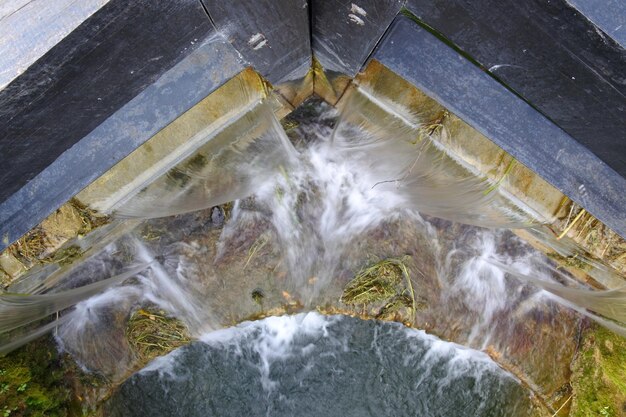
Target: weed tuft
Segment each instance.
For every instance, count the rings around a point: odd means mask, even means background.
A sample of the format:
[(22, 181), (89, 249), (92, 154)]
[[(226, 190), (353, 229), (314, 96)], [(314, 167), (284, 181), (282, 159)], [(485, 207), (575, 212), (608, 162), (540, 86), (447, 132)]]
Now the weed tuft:
[(368, 267), (361, 270), (346, 286), (340, 299), (342, 303), (353, 306), (367, 306), (384, 303), (377, 315), (381, 319), (394, 319), (402, 309), (408, 309), (412, 318), (416, 309), (415, 296), (408, 269), (402, 259), (391, 258), (379, 261)]
[(177, 348), (189, 343), (191, 341), (186, 327), (182, 322), (175, 318), (167, 316), (165, 312), (161, 311), (156, 312), (143, 309), (139, 309), (132, 314), (127, 324), (126, 335), (130, 345), (133, 350), (138, 356), (142, 362), (146, 363), (155, 358), (164, 355)]

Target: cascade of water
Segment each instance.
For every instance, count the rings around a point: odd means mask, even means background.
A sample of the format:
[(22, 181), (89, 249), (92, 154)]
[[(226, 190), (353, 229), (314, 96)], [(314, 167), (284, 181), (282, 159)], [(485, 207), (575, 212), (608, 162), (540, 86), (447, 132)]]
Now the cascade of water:
[[(519, 283), (530, 283), (540, 296), (547, 297), (549, 293), (555, 296), (551, 298), (567, 307), (571, 308), (622, 335), (626, 335), (626, 287), (610, 290), (600, 290), (584, 287), (570, 276), (552, 265), (547, 258), (533, 251), (528, 251), (515, 255), (500, 252), (496, 249), (505, 243), (502, 237), (502, 232), (485, 230), (464, 250), (473, 252), (473, 256), (464, 261), (455, 283), (466, 296), (468, 305), (481, 306), (483, 325), (488, 326), (495, 312), (504, 310), (506, 306), (514, 304), (517, 296), (506, 291), (512, 285), (507, 282), (512, 279)], [(508, 239), (514, 238), (508, 235)]]
[(463, 223), (489, 227), (527, 227), (532, 222), (530, 217), (506, 201), (492, 189), (487, 181), (447, 155), (439, 146), (438, 137), (448, 134), (443, 125), (426, 121), (398, 105), (372, 93), (362, 86), (354, 90), (345, 106), (341, 118), (333, 135), (333, 140), (338, 152), (346, 154), (363, 170), (370, 172), (371, 186), (379, 192), (386, 191), (401, 195), (403, 206), (427, 214)]
[(92, 276), (100, 274), (96, 270), (106, 269), (109, 276), (117, 272), (111, 270), (113, 264), (120, 263), (120, 259), (116, 260), (117, 242), (136, 227), (139, 222), (132, 220), (115, 220), (111, 223), (93, 231), (88, 235), (71, 241), (65, 246), (72, 246), (81, 252), (80, 260), (62, 265), (58, 263), (50, 263), (39, 267), (35, 267), (12, 283), (7, 292), (23, 294), (38, 294), (57, 291), (77, 286), (75, 279), (81, 276)]
[(163, 416), (185, 415), (190, 416), (211, 415), (300, 416), (341, 415), (358, 417), (387, 415), (402, 416), (426, 415), (433, 416), (533, 416), (529, 394), (512, 376), (501, 369), (484, 353), (462, 347), (396, 324), (367, 321), (346, 317), (327, 317), (314, 313), (275, 317), (204, 335), (202, 339), (154, 362), (122, 385), (106, 408), (111, 416), (135, 416), (158, 413)]
[(280, 243), (292, 283), (292, 289), (300, 292), (309, 305), (320, 290), (329, 283), (346, 248), (366, 232), (404, 212), (417, 210), (441, 217), (479, 225), (518, 227), (530, 223), (527, 216), (503, 202), (497, 193), (491, 193), (486, 182), (467, 171), (437, 148), (433, 137), (442, 133), (440, 128), (421, 125), (418, 117), (394, 108), (391, 104), (373, 100), (366, 90), (358, 89), (352, 94), (334, 130), (319, 124), (306, 125), (308, 142), (299, 148), (298, 163), (287, 166), (282, 173), (266, 180), (254, 193), (255, 204), (262, 207), (261, 212), (270, 214), (272, 225)]
[(599, 260), (593, 258), (571, 239), (566, 236), (558, 240), (553, 231), (545, 227), (533, 227), (527, 230), (531, 235), (545, 246), (550, 248), (559, 256), (565, 259), (577, 260), (579, 264), (584, 265), (585, 273), (606, 288), (612, 289), (619, 288), (624, 286), (624, 279), (614, 269), (610, 268)]
[(139, 278), (144, 289), (142, 293), (143, 299), (178, 317), (186, 324), (192, 335), (196, 336), (210, 330), (220, 327), (212, 313), (210, 300), (199, 296), (194, 290), (193, 274), (179, 273), (180, 264), (176, 262), (176, 272), (172, 274), (159, 262), (154, 261), (155, 257), (148, 247), (136, 238), (135, 242), (138, 252), (138, 258), (147, 261), (152, 260), (150, 271)]
[(201, 145), (164, 175), (154, 179), (137, 194), (128, 196), (125, 202), (116, 208), (116, 215), (121, 217), (152, 218), (168, 216), (200, 210), (249, 196), (260, 186), (270, 179), (279, 168), (285, 169), (294, 161), (295, 153), (284, 132), (267, 102), (263, 101), (221, 129), (203, 132)]
[(507, 265), (492, 258), (487, 261), (501, 271), (523, 280), (531, 283), (556, 296), (556, 299), (579, 312), (593, 319), (617, 333), (626, 336), (626, 286), (612, 290), (596, 290), (589, 288), (572, 288), (564, 285), (553, 279), (554, 276), (562, 278), (572, 284), (572, 280), (560, 271), (548, 265), (541, 270), (534, 269), (530, 273), (521, 271), (518, 265)]
[[(49, 276), (41, 276), (41, 272), (35, 272), (35, 279), (31, 280), (24, 278), (18, 287), (27, 285), (33, 288), (33, 293), (20, 293), (8, 292), (0, 294), (0, 352), (6, 353), (54, 329), (79, 317), (77, 305), (88, 301), (99, 293), (115, 287), (150, 267), (149, 262), (136, 262), (130, 253), (127, 253), (128, 259), (124, 260), (122, 254), (125, 239), (123, 238), (95, 251), (96, 253), (70, 268), (53, 268)], [(57, 319), (34, 329), (33, 324), (45, 319), (57, 312)], [(53, 280), (56, 285), (47, 289)], [(26, 326), (28, 330), (22, 330)]]
[(281, 244), (292, 282), (293, 289), (301, 292), (310, 302), (318, 290), (329, 284), (345, 248), (366, 231), (375, 227), (398, 211), (402, 198), (394, 191), (375, 190), (371, 185), (377, 180), (359, 161), (339, 151), (330, 138), (330, 132), (318, 126), (315, 137), (300, 151), (298, 164), (265, 184), (255, 194), (256, 201), (267, 208), (271, 214), (271, 222)]
[[(179, 256), (175, 253), (171, 259), (167, 256), (155, 256), (151, 249), (136, 236), (131, 236), (128, 243), (131, 247), (135, 258), (146, 263), (150, 267), (140, 272), (134, 271), (135, 280), (110, 289), (77, 305), (70, 318), (58, 327), (57, 338), (63, 348), (70, 352), (78, 362), (90, 370), (98, 371), (114, 380), (121, 378), (134, 366), (135, 360), (124, 337), (127, 318), (131, 311), (146, 305), (151, 305), (172, 315), (184, 322), (191, 335), (196, 337), (208, 331), (218, 328), (219, 324), (213, 315), (210, 299), (201, 297), (194, 289), (196, 277), (179, 273)], [(174, 268), (167, 267), (172, 261)]]
[(129, 311), (141, 304), (143, 287), (131, 285), (123, 285), (111, 288), (106, 291), (76, 305), (75, 310), (66, 316), (66, 320), (56, 329), (56, 338), (61, 349), (71, 354), (75, 361), (87, 371), (96, 372), (109, 378), (114, 381), (118, 380), (132, 368), (135, 359), (124, 336), (127, 316)]
[[(0, 307), (4, 319), (0, 324), (0, 333), (4, 333), (70, 307), (89, 297), (132, 277), (145, 268), (145, 264), (118, 275), (95, 282), (88, 277), (99, 275), (92, 269), (103, 269), (109, 274), (116, 269), (113, 265), (125, 256), (152, 265), (139, 279), (138, 284), (115, 288), (99, 295), (97, 301), (82, 303), (64, 319), (60, 337), (66, 347), (78, 356), (87, 356), (87, 333), (97, 339), (98, 330), (107, 324), (96, 312), (116, 305), (120, 311), (145, 302), (150, 302), (180, 317), (195, 335), (215, 327), (205, 300), (199, 300), (190, 290), (184, 276), (177, 273), (175, 280), (138, 239), (125, 236), (139, 223), (135, 220), (116, 220), (115, 224), (95, 231), (93, 237), (75, 242), (84, 251), (82, 261), (63, 266), (52, 264), (28, 274), (11, 287), (20, 294), (2, 294)], [(295, 152), (267, 102), (261, 100), (237, 119), (217, 130), (202, 133), (199, 148), (164, 175), (155, 179), (140, 192), (116, 209), (119, 217), (153, 218), (192, 211), (231, 201), (249, 195), (282, 167), (288, 167), (293, 161)], [(46, 325), (25, 336), (19, 336), (12, 342), (5, 341), (6, 350), (15, 348), (36, 334), (40, 335), (58, 326)], [(123, 247), (123, 256), (116, 248), (120, 243)], [(140, 297), (136, 290), (143, 286)]]
[(131, 269), (124, 273), (90, 284), (62, 292), (39, 295), (31, 295), (7, 293), (0, 294), (0, 332), (7, 332), (33, 322), (44, 318), (56, 312), (61, 311), (74, 305), (98, 293), (107, 288), (124, 281), (147, 268), (149, 264), (143, 264)]
[[(624, 329), (610, 319), (624, 322), (624, 291), (600, 292), (575, 287), (572, 281), (525, 249), (509, 248), (512, 233), (467, 227), (459, 236), (444, 236), (440, 229), (451, 228), (449, 222), (439, 224), (421, 213), (480, 226), (517, 227), (529, 225), (527, 216), (507, 203), (484, 182), (438, 150), (435, 138), (444, 133), (438, 126), (423, 126), (418, 117), (372, 96), (363, 88), (354, 92), (335, 127), (335, 110), (321, 108), (325, 122), (304, 123), (298, 128), (304, 140), (293, 146), (266, 103), (260, 103), (234, 124), (207, 135), (205, 144), (118, 208), (118, 215), (148, 219), (193, 211), (237, 200), (214, 253), (206, 248), (208, 239), (188, 242), (182, 230), (166, 243), (149, 242), (137, 233), (117, 240), (112, 248), (93, 254), (102, 269), (93, 280), (89, 262), (42, 272), (21, 284), (40, 295), (0, 295), (0, 331), (11, 330), (77, 304), (58, 319), (23, 337), (22, 342), (56, 328), (59, 343), (87, 368), (119, 377), (132, 368), (133, 359), (124, 336), (124, 327), (130, 312), (149, 303), (182, 320), (194, 337), (224, 325), (224, 314), (218, 317), (219, 289), (225, 287), (226, 276), (244, 284), (252, 255), (262, 244), (272, 248), (277, 266), (267, 274), (276, 282), (278, 265), (286, 271), (285, 289), (297, 294), (309, 308), (317, 305), (318, 295), (348, 271), (352, 275), (367, 262), (360, 248), (377, 246), (376, 239), (398, 240), (403, 231), (386, 234), (385, 226), (411, 224), (403, 238), (417, 240), (413, 246), (398, 244), (393, 256), (408, 256), (411, 269), (409, 281), (435, 304), (425, 312), (411, 311), (445, 337), (480, 348), (506, 343), (511, 321), (521, 320), (539, 304), (559, 301), (619, 332)], [(250, 249), (241, 269), (226, 273), (218, 263), (228, 256), (232, 241), (250, 236), (262, 243)], [(171, 218), (170, 229), (177, 229), (180, 216)], [(215, 210), (216, 222), (223, 222), (223, 211)], [(263, 221), (266, 229), (250, 230)], [(4, 346), (0, 353), (18, 345), (11, 343)], [(379, 250), (385, 257), (391, 250)]]

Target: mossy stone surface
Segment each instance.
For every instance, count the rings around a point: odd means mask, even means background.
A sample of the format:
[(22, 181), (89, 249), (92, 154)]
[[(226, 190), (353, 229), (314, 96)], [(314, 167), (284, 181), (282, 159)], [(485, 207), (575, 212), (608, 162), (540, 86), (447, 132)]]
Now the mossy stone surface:
[(570, 417), (589, 417), (594, 416), (619, 417), (626, 416), (626, 339), (600, 326), (595, 326), (587, 332), (582, 342), (581, 349), (573, 365), (572, 385), (574, 390), (574, 401)]
[(51, 338), (43, 338), (31, 343), (8, 355), (0, 358), (0, 417), (64, 417), (70, 415), (71, 391), (65, 380), (63, 365)]

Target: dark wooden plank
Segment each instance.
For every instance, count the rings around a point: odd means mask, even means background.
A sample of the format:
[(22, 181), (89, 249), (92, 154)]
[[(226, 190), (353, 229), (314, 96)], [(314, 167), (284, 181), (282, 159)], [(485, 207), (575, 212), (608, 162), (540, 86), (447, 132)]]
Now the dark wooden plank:
[(189, 53), (204, 39), (213, 33), (213, 28), (199, 0), (112, 0), (42, 57), (23, 74), (0, 92), (0, 202), (5, 200), (38, 174), (62, 154)]
[(470, 0), (409, 0), (406, 7), (421, 20), (436, 30), (538, 109), (620, 174), (626, 177), (626, 50), (599, 29), (565, 0)]
[(308, 0), (242, 0), (234, 1), (212, 0), (202, 0), (205, 7), (216, 27), (232, 44), (250, 64), (258, 72), (275, 85), (304, 77), (311, 65)]
[(35, 226), (56, 209), (147, 140), (244, 68), (244, 64), (232, 46), (220, 38), (207, 40), (185, 58), (164, 74), (154, 83), (130, 101), (53, 162), (43, 171), (0, 205), (0, 250)]
[(626, 180), (573, 138), (474, 64), (459, 54), (432, 34), (408, 18), (400, 15), (382, 40), (373, 57), (429, 95), (564, 193), (622, 236), (626, 237)]
[(341, 73), (352, 76), (359, 72), (362, 66), (404, 3), (404, 0), (312, 0), (312, 36), (313, 52), (324, 69)]
[(626, 48), (626, 2), (623, 0), (569, 0), (569, 3), (582, 13), (606, 34), (620, 44), (624, 48)]

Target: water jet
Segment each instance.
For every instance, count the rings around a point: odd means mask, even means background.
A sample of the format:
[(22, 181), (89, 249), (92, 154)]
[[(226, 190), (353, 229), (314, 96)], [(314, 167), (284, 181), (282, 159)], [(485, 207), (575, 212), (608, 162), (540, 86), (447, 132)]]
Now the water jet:
[[(626, 398), (622, 348), (626, 334), (625, 175), (623, 164), (623, 78), (626, 62), (620, 31), (607, 29), (610, 19), (585, 7), (586, 1), (533, 5), (388, 0), (355, 2), (296, 1), (218, 3), (212, 0), (89, 2), (63, 14), (64, 0), (57, 0), (35, 12), (32, 2), (19, 9), (13, 1), (0, 10), (0, 33), (18, 40), (0, 60), (1, 237), (0, 350), (0, 397), (5, 415), (194, 415), (505, 415), (534, 416), (623, 415)], [(62, 402), (33, 400), (50, 386), (34, 368), (46, 350), (63, 376)], [(45, 42), (8, 22), (20, 22), (52, 36)], [(51, 19), (58, 12), (60, 26), (41, 27), (35, 16)], [(602, 7), (624, 17), (626, 11), (611, 2)], [(33, 354), (33, 372), (24, 371), (24, 355)]]

